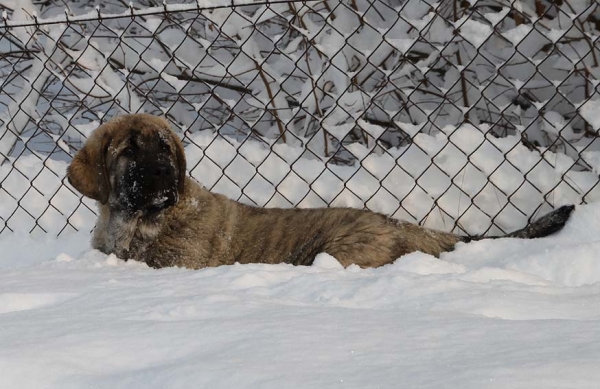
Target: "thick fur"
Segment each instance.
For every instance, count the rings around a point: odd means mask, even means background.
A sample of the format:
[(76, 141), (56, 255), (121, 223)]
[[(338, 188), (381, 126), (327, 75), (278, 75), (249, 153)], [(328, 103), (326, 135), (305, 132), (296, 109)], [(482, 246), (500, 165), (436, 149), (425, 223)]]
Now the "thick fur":
[[(472, 240), (453, 234), (430, 230), (369, 211), (340, 208), (318, 209), (265, 209), (248, 206), (207, 190), (185, 175), (185, 157), (182, 144), (163, 119), (151, 115), (137, 114), (116, 118), (96, 129), (85, 145), (77, 154), (68, 169), (68, 178), (71, 184), (83, 194), (98, 201), (100, 214), (92, 241), (93, 247), (124, 259), (132, 258), (154, 267), (178, 266), (195, 269), (237, 263), (288, 263), (296, 265), (310, 265), (317, 253), (326, 252), (337, 258), (343, 266), (354, 264), (364, 267), (376, 267), (390, 263), (404, 254), (419, 251), (437, 256), (442, 252), (452, 250), (457, 242)], [(574, 207), (568, 206), (555, 211), (524, 229), (508, 235), (520, 238), (540, 237), (561, 230)]]

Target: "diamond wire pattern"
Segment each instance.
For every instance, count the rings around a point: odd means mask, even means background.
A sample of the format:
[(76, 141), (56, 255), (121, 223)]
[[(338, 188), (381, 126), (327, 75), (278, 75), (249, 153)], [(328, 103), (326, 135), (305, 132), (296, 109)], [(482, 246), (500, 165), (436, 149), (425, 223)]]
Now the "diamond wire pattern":
[[(332, 0), (259, 3), (179, 11), (164, 6), (163, 12), (125, 14), (60, 22), (37, 21), (23, 26), (0, 24), (0, 89), (0, 144), (16, 138), (8, 152), (0, 146), (0, 233), (21, 230), (59, 233), (91, 227), (84, 220), (95, 212), (91, 202), (83, 199), (64, 180), (64, 167), (92, 129), (116, 114), (143, 111), (167, 116), (189, 147), (202, 151), (188, 168), (201, 182), (207, 168), (219, 171), (205, 183), (210, 189), (234, 188), (236, 199), (262, 206), (338, 205), (345, 203), (378, 210), (386, 198), (386, 213), (427, 225), (431, 217), (441, 219), (445, 229), (468, 234), (507, 232), (502, 220), (516, 212), (529, 220), (545, 207), (560, 205), (554, 197), (559, 189), (574, 194), (570, 201), (589, 202), (600, 196), (597, 179), (582, 181), (577, 174), (596, 174), (589, 157), (600, 150), (593, 124), (586, 121), (580, 107), (597, 99), (599, 5), (594, 1), (572, 3), (542, 0), (485, 2), (475, 1)], [(461, 225), (473, 214), (485, 214), (488, 224), (474, 232)], [(538, 157), (526, 166), (510, 157), (524, 146)], [(523, 206), (523, 192), (532, 190), (542, 198), (533, 208)], [(508, 170), (522, 173), (522, 179), (508, 186), (499, 179)], [(467, 145), (460, 129), (478, 130), (478, 144)], [(561, 178), (547, 183), (539, 173), (549, 166), (559, 172)], [(486, 179), (473, 187), (463, 187), (468, 171)], [(480, 156), (486, 152), (503, 155), (493, 166)], [(394, 161), (388, 169), (379, 169), (372, 161)], [(557, 113), (564, 119), (558, 131), (543, 130), (554, 127)], [(501, 140), (516, 136), (521, 140), (506, 148)], [(499, 198), (495, 207), (488, 206), (490, 189)], [(456, 210), (448, 207), (456, 196), (465, 201)], [(409, 177), (406, 187), (399, 191), (397, 177)], [(252, 167), (242, 178), (238, 171), (240, 164)], [(307, 161), (316, 161), (309, 174), (303, 170)], [(266, 196), (257, 194), (256, 188), (267, 186)], [(430, 139), (441, 139), (446, 143), (431, 146)], [(559, 153), (571, 157), (558, 165)], [(283, 144), (301, 150), (293, 155)], [(406, 124), (420, 130), (406, 132)], [(414, 156), (429, 158), (415, 163)], [(198, 134), (214, 133), (204, 140)], [(251, 153), (259, 146), (261, 157)]]

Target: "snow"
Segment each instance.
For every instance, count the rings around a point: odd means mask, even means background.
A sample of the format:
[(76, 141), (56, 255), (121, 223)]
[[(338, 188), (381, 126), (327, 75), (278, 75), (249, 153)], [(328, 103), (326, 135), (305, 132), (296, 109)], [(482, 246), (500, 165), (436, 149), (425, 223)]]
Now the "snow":
[(397, 49), (403, 54), (404, 54), (410, 50), (412, 48), (416, 41), (416, 39), (395, 39), (389, 38), (385, 40), (395, 48)]
[(595, 100), (589, 99), (579, 107), (579, 113), (593, 129), (594, 131), (598, 131), (600, 128), (600, 116), (597, 114), (600, 109), (600, 100)]
[(547, 111), (543, 114), (543, 118), (541, 122), (540, 129), (548, 134), (553, 139), (555, 139), (559, 136), (566, 140), (571, 141), (579, 139), (582, 137), (582, 134), (577, 134), (572, 127), (569, 121), (559, 113), (554, 111)]
[(469, 19), (467, 16), (463, 16), (461, 19), (454, 23), (455, 27), (460, 29), (460, 34), (476, 48), (479, 48), (489, 37), (493, 31), (491, 27), (487, 25), (477, 21)]
[(546, 35), (548, 39), (549, 39), (554, 43), (558, 42), (560, 39), (564, 37), (567, 31), (563, 30), (551, 29)]
[(564, 230), (555, 237), (528, 241), (511, 239), (489, 240), (460, 245), (439, 259), (420, 253), (409, 254), (392, 264), (378, 269), (342, 268), (333, 257), (322, 253), (313, 267), (251, 264), (210, 268), (197, 271), (173, 268), (154, 270), (141, 263), (121, 260), (88, 248), (89, 233), (66, 234), (57, 239), (16, 234), (0, 238), (0, 320), (0, 388), (179, 388), (200, 387), (223, 388), (392, 388), (407, 387), (430, 388), (450, 387), (471, 388), (592, 388), (597, 387), (600, 333), (600, 267), (596, 256), (599, 249), (600, 203), (579, 207)]
[(533, 27), (523, 24), (520, 25), (501, 34), (516, 47), (519, 43), (527, 37), (531, 31)]
[(501, 22), (510, 12), (510, 8), (506, 7), (503, 7), (501, 11), (497, 12), (489, 13), (485, 13), (484, 16), (493, 26), (495, 26)]

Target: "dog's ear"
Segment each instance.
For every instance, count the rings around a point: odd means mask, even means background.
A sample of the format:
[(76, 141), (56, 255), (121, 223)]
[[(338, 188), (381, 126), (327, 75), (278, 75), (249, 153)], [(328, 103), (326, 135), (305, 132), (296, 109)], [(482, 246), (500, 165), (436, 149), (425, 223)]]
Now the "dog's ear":
[(103, 204), (108, 201), (110, 190), (110, 186), (106, 161), (106, 154), (110, 141), (110, 135), (101, 127), (95, 130), (84, 146), (76, 154), (67, 170), (67, 174), (68, 180), (72, 186), (85, 196), (98, 201)]
[(186, 159), (183, 144), (176, 134), (172, 132), (172, 135), (175, 146), (175, 150), (178, 169), (178, 192), (181, 196), (184, 192), (185, 187), (186, 169)]

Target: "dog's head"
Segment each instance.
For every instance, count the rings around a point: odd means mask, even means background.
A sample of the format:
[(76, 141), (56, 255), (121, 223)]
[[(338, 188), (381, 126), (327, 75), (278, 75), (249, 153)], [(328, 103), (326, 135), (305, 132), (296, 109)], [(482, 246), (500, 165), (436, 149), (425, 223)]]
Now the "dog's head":
[(84, 195), (117, 209), (132, 213), (140, 211), (156, 212), (175, 204), (184, 190), (186, 165), (183, 145), (164, 119), (149, 114), (135, 114), (118, 117), (102, 125), (93, 132), (82, 149), (77, 152), (68, 169), (68, 179), (72, 186)]

